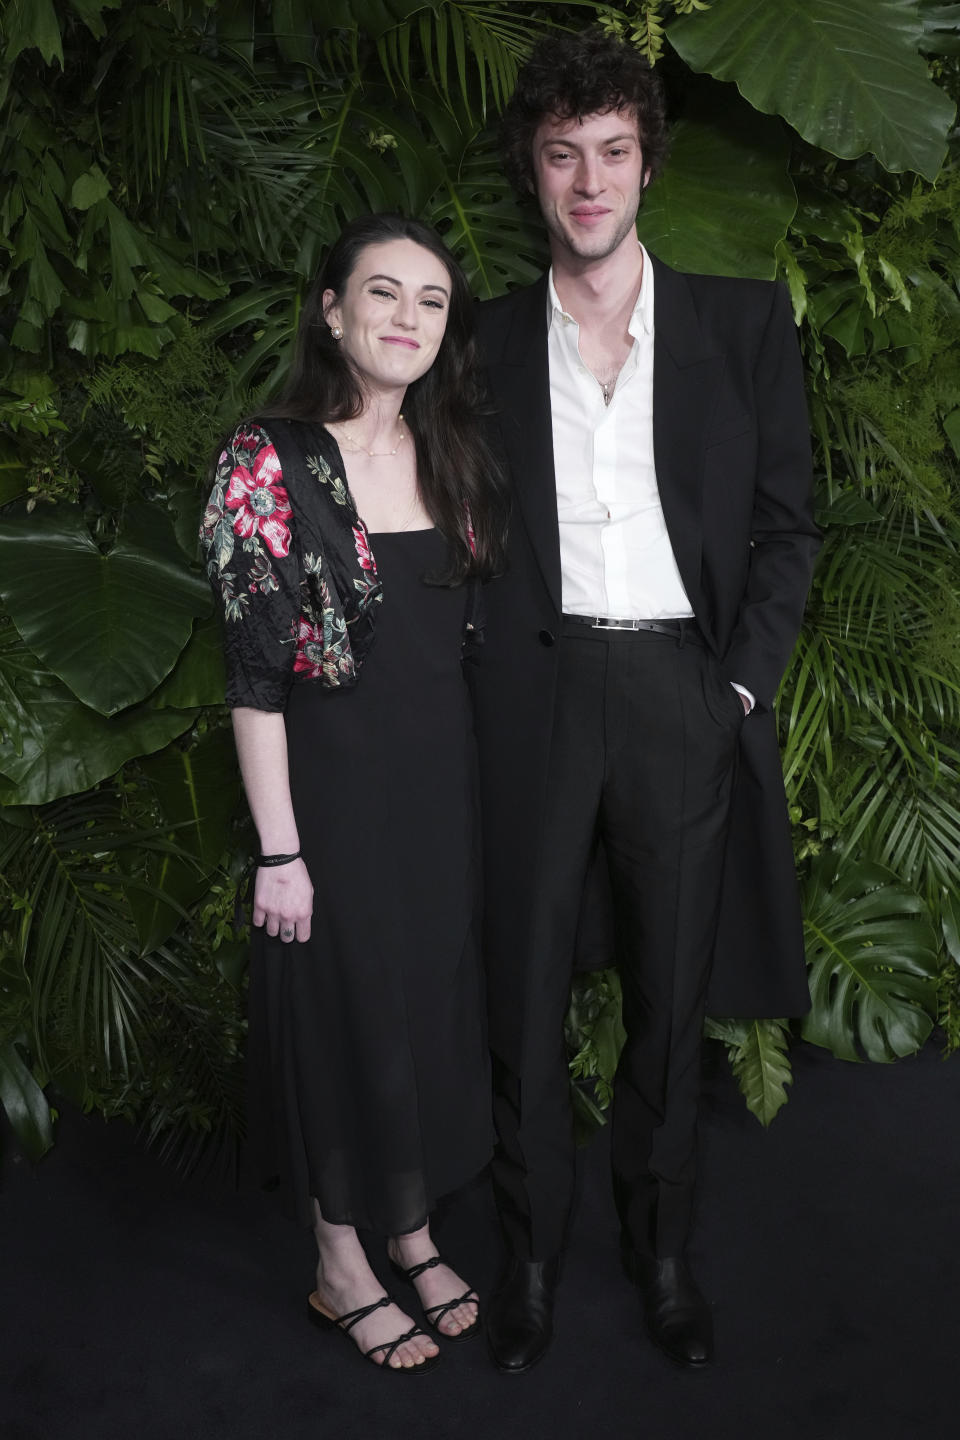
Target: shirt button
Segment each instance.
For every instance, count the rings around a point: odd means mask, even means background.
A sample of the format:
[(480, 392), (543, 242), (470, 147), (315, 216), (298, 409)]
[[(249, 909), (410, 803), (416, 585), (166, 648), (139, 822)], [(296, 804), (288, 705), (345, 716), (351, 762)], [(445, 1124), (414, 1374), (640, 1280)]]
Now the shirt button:
[(538, 636), (540, 643), (546, 647), (552, 647), (555, 643), (555, 637), (553, 633), (546, 629), (541, 629)]

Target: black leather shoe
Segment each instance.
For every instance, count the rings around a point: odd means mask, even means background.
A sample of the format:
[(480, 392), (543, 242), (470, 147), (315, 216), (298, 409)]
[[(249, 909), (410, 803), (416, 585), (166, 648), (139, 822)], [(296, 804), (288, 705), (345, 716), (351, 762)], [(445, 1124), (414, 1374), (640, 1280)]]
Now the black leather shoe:
[(547, 1352), (553, 1333), (553, 1306), (559, 1274), (559, 1256), (546, 1261), (525, 1261), (514, 1258), (509, 1261), (496, 1291), (487, 1305), (486, 1329), (490, 1353), (497, 1367), (506, 1373), (521, 1373), (531, 1368)]
[(673, 1360), (686, 1366), (703, 1367), (713, 1359), (713, 1325), (709, 1306), (699, 1290), (684, 1260), (678, 1257), (649, 1259), (625, 1248), (622, 1254), (625, 1271), (641, 1292), (648, 1331), (653, 1342)]

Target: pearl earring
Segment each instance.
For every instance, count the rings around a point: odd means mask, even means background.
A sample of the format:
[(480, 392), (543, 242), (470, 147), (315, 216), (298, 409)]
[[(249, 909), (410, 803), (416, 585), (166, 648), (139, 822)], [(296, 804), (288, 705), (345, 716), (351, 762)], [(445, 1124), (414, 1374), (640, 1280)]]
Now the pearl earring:
[(331, 334), (333, 339), (338, 342), (342, 340), (344, 333), (342, 328), (338, 325), (331, 326)]

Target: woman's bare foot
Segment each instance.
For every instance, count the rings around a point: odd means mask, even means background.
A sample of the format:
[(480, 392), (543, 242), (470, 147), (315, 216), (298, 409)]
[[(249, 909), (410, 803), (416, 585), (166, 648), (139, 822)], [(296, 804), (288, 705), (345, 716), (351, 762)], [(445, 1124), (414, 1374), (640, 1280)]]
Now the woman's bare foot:
[[(362, 1246), (353, 1227), (330, 1224), (320, 1218), (318, 1211), (315, 1227), (319, 1253), (316, 1289), (309, 1302), (328, 1318), (333, 1319), (373, 1303), (385, 1295), (383, 1287), (371, 1270)], [(363, 1353), (382, 1345), (389, 1345), (400, 1335), (414, 1328), (417, 1323), (395, 1303), (377, 1309), (350, 1329), (349, 1334)], [(438, 1355), (438, 1345), (429, 1335), (419, 1334), (404, 1342), (386, 1362), (392, 1368), (412, 1368)], [(383, 1352), (370, 1357), (376, 1363), (384, 1363)]]
[[(468, 1284), (447, 1265), (441, 1264), (422, 1272), (413, 1282), (425, 1312), (450, 1301), (470, 1290)], [(439, 1255), (426, 1225), (419, 1231), (391, 1238), (386, 1249), (391, 1260), (405, 1270)], [(464, 1302), (440, 1317), (437, 1327), (441, 1334), (454, 1338), (477, 1325), (480, 1301), (473, 1299)]]

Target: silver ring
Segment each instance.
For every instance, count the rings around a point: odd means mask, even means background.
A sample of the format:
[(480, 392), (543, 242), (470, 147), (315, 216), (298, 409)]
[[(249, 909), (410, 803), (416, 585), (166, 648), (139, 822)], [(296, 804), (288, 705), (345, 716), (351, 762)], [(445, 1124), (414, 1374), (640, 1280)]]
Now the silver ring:
[(283, 929), (281, 932), (282, 937), (286, 939), (292, 938), (295, 932), (294, 929)]

